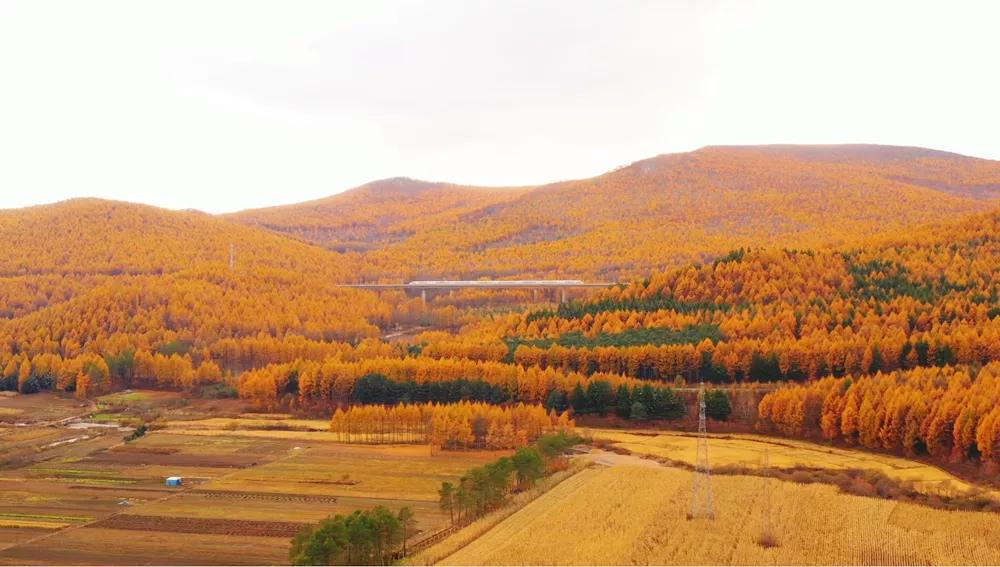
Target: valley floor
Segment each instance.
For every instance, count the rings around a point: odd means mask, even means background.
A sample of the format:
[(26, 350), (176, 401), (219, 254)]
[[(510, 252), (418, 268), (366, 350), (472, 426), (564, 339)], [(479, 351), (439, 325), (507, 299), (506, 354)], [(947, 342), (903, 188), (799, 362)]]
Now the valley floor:
[[(152, 404), (166, 412), (165, 426), (127, 444), (114, 422), (80, 421), (77, 415), (88, 410), (75, 401), (46, 395), (0, 398), (0, 408), (22, 421), (0, 423), (0, 534), (0, 564), (21, 565), (46, 564), (181, 564), (287, 564), (291, 537), (302, 527), (332, 515), (382, 505), (394, 512), (407, 505), (415, 512), (418, 533), (411, 538), (412, 543), (446, 526), (449, 518), (437, 505), (437, 491), (443, 481), (454, 481), (470, 468), (497, 458), (498, 452), (432, 452), (428, 446), (348, 445), (331, 441), (329, 431), (320, 431), (326, 422), (234, 413), (237, 408), (226, 402), (177, 404), (171, 395), (155, 392), (134, 392), (130, 401)], [(35, 405), (49, 407), (38, 422), (26, 422)], [(166, 487), (163, 479), (174, 475), (183, 477), (183, 487)], [(193, 419), (229, 412), (230, 418)], [(275, 422), (286, 422), (290, 430), (274, 430)]]
[[(176, 394), (138, 391), (99, 399), (92, 405), (49, 395), (0, 398), (0, 564), (286, 564), (291, 536), (303, 526), (334, 514), (383, 505), (394, 511), (409, 505), (419, 521), (413, 543), (448, 526), (448, 515), (439, 508), (437, 491), (443, 481), (455, 481), (470, 468), (495, 459), (500, 452), (435, 452), (422, 445), (375, 446), (337, 443), (324, 420), (298, 420), (282, 414), (249, 414), (235, 401), (178, 400)], [(458, 532), (424, 555), (443, 564), (869, 564), (1000, 564), (1000, 514), (940, 510), (910, 502), (850, 495), (827, 483), (802, 484), (756, 476), (765, 449), (772, 469), (784, 471), (869, 469), (913, 486), (926, 495), (951, 496), (976, 488), (935, 467), (895, 457), (757, 435), (712, 435), (709, 448), (711, 463), (722, 473), (712, 476), (715, 520), (688, 520), (695, 438), (686, 433), (588, 428), (580, 431), (607, 449), (593, 448), (557, 479), (546, 479), (536, 492), (472, 534)], [(162, 428), (126, 443), (118, 425), (146, 411), (160, 412)], [(766, 524), (766, 511), (777, 546), (766, 548), (757, 544)], [(163, 486), (165, 476), (183, 476), (181, 488)]]

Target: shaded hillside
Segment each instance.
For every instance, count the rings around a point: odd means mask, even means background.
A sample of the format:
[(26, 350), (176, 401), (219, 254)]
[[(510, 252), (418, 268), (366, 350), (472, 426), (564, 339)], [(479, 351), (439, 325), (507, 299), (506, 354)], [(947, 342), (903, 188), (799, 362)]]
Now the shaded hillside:
[(337, 251), (366, 251), (405, 241), (426, 226), (450, 225), (467, 216), (511, 200), (523, 194), (525, 189), (472, 188), (442, 183), (433, 183), (403, 178), (393, 178), (374, 182), (328, 198), (298, 204), (246, 211), (229, 216), (240, 222), (303, 238)]
[(390, 280), (436, 276), (452, 278), (558, 276), (621, 279), (691, 261), (708, 261), (738, 246), (781, 245), (795, 247), (837, 247), (877, 233), (889, 233), (990, 208), (1000, 196), (1000, 163), (918, 148), (863, 145), (815, 146), (708, 147), (689, 153), (660, 155), (597, 177), (517, 190), (490, 190), (399, 180), (374, 183), (319, 202), (238, 213), (232, 219), (303, 237), (334, 249), (355, 250), (360, 262), (354, 280)]

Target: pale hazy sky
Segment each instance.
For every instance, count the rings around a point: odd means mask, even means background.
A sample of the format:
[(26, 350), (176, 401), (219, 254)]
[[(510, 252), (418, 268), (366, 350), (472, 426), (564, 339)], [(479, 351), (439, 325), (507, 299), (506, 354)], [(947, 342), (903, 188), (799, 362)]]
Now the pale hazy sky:
[(714, 144), (865, 142), (923, 146), (1000, 160), (1000, 2), (832, 1), (543, 1), (337, 2), (85, 1), (0, 0), (0, 209), (89, 195), (216, 212), (320, 198), (375, 179), (396, 176), (484, 185), (517, 185), (591, 176), (639, 159)]

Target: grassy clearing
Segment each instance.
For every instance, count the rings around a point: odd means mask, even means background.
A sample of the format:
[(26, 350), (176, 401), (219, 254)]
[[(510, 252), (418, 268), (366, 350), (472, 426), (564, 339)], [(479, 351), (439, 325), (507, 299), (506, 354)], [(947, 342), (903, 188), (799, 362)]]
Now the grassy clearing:
[(131, 419), (130, 416), (120, 413), (96, 413), (90, 416), (89, 420), (98, 423), (116, 422), (124, 419)]
[(145, 392), (132, 391), (134, 392), (120, 392), (107, 395), (97, 398), (97, 403), (108, 406), (125, 406), (140, 403), (145, 403), (151, 401), (151, 395)]
[(757, 542), (763, 523), (763, 478), (740, 476), (713, 476), (715, 520), (686, 520), (692, 474), (678, 469), (622, 465), (601, 470), (554, 488), (442, 562), (449, 565), (598, 564), (720, 564), (724, 565), (811, 564), (956, 564), (987, 565), (1000, 563), (1000, 548), (995, 545), (1000, 533), (1000, 515), (977, 512), (949, 512), (892, 501), (839, 494), (833, 486), (772, 481), (771, 519), (778, 546), (764, 549)]

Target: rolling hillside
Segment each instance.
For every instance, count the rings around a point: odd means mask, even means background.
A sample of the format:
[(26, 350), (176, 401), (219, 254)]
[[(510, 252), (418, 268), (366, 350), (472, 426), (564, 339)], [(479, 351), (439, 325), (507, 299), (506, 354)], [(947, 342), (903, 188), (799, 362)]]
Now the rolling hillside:
[[(172, 370), (163, 365), (148, 374), (191, 382), (194, 368), (213, 358), (226, 370), (239, 369), (265, 356), (269, 360), (300, 356), (309, 349), (338, 352), (344, 345), (333, 342), (379, 336), (378, 326), (390, 319), (391, 307), (373, 294), (334, 288), (334, 284), (347, 278), (351, 271), (340, 255), (299, 241), (201, 213), (170, 211), (142, 205), (83, 198), (45, 206), (0, 212), (0, 353), (7, 380), (26, 359), (40, 360), (35, 376), (52, 377), (51, 368), (59, 365), (60, 388), (72, 383), (87, 364), (107, 388), (108, 367), (95, 362), (95, 355), (132, 357), (137, 354), (180, 355)], [(202, 377), (218, 376), (218, 368), (207, 367)], [(236, 247), (235, 267), (230, 269), (230, 246)]]
[(144, 205), (96, 199), (76, 199), (48, 205), (0, 211), (0, 276), (53, 274), (91, 275), (162, 274), (205, 265), (228, 266), (230, 245), (236, 246), (238, 265), (296, 270), (334, 270), (335, 257), (316, 247), (195, 211), (172, 211)]
[(373, 182), (328, 198), (297, 204), (241, 212), (231, 216), (234, 220), (312, 241), (336, 251), (366, 251), (405, 241), (425, 226), (452, 225), (469, 215), (506, 203), (526, 193), (526, 189), (473, 188), (441, 183), (432, 183), (405, 178), (393, 178)]
[(489, 189), (398, 179), (376, 182), (321, 201), (231, 214), (233, 220), (300, 237), (360, 259), (360, 268), (353, 279), (367, 281), (431, 277), (468, 278), (484, 277), (577, 276), (617, 280), (692, 261), (707, 261), (740, 246), (830, 247), (855, 242), (868, 236), (908, 230), (915, 225), (950, 219), (996, 206), (1000, 197), (1000, 162), (917, 148), (864, 145), (828, 146), (707, 147), (690, 153), (662, 155), (593, 178), (520, 189)]
[(628, 374), (636, 377), (668, 380), (677, 375), (720, 382), (748, 380), (799, 380), (958, 363), (976, 365), (1000, 359), (1000, 210), (956, 221), (919, 228), (907, 237), (880, 237), (860, 248), (830, 251), (766, 249), (738, 250), (712, 263), (666, 270), (602, 291), (590, 299), (490, 320), (457, 336), (429, 337), (422, 354), (429, 356), (507, 359), (526, 366)]

